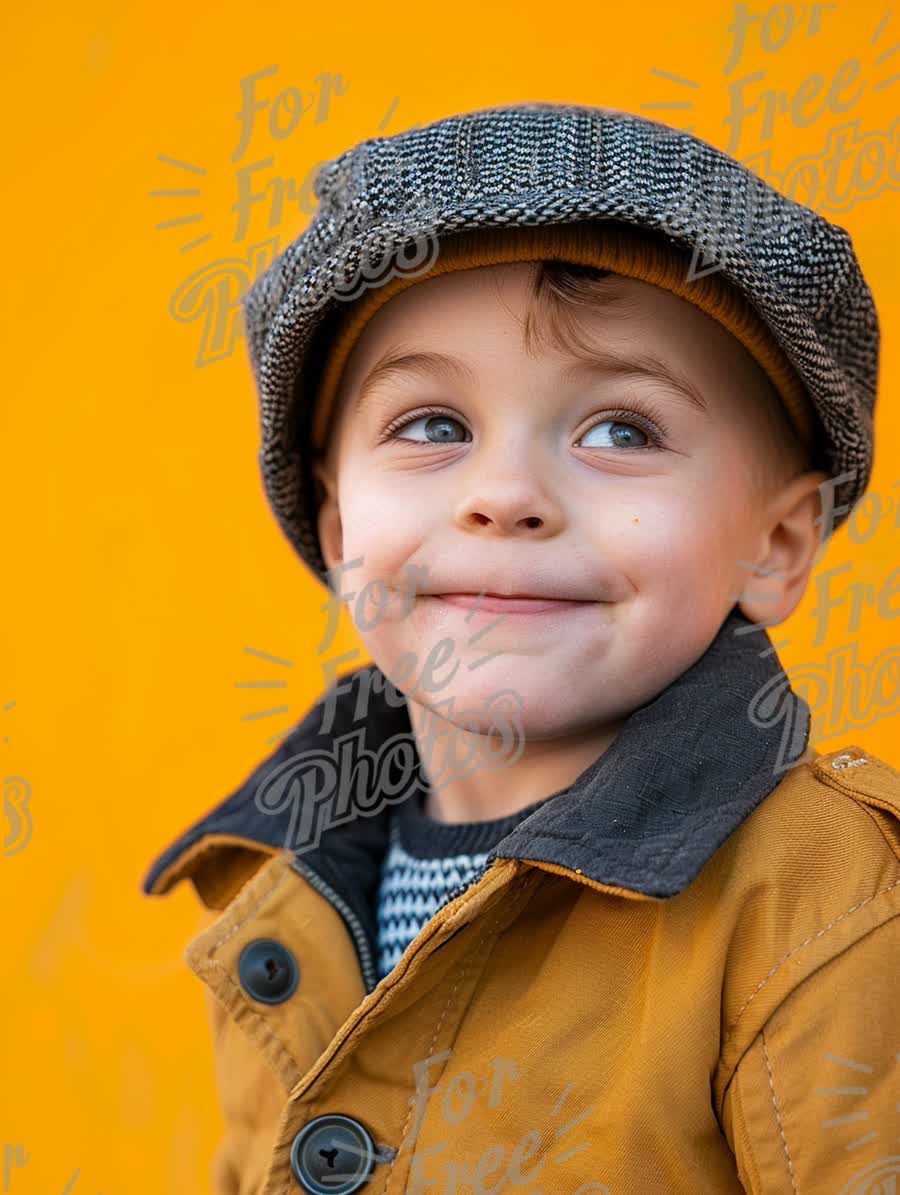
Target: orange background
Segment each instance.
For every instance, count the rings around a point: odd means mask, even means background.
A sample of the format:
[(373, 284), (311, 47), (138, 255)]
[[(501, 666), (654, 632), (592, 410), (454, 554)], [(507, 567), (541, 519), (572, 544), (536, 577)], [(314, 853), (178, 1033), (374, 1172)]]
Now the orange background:
[[(258, 425), (252, 377), (241, 335), (216, 359), (202, 363), (203, 319), (174, 318), (169, 306), (187, 278), (230, 259), (232, 304), (252, 245), (293, 240), (308, 219), (293, 201), (271, 227), (265, 203), (254, 204), (245, 236), (235, 241), (238, 168), (272, 157), (254, 183), (304, 179), (314, 165), (383, 128), (389, 134), (455, 112), (519, 100), (573, 101), (642, 111), (728, 148), (729, 82), (763, 70), (749, 97), (767, 88), (792, 95), (814, 71), (829, 82), (848, 59), (858, 58), (863, 90), (848, 109), (794, 124), (789, 103), (766, 140), (759, 113), (748, 116), (735, 157), (771, 150), (770, 168), (782, 173), (798, 156), (822, 154), (830, 132), (851, 119), (885, 139), (900, 96), (900, 54), (880, 59), (900, 39), (900, 16), (872, 4), (825, 6), (817, 35), (798, 28), (779, 51), (766, 49), (754, 24), (739, 65), (726, 76), (734, 7), (711, 3), (572, 7), (394, 4), (383, 16), (369, 6), (102, 4), (18, 6), (4, 42), (7, 270), (3, 296), (7, 342), (2, 451), (3, 657), (0, 678), (0, 778), (21, 777), (30, 787), (31, 838), (0, 859), (4, 944), (0, 1191), (5, 1147), (21, 1144), (28, 1159), (8, 1180), (12, 1195), (154, 1195), (207, 1191), (208, 1157), (221, 1131), (202, 987), (180, 958), (198, 923), (198, 904), (189, 884), (162, 900), (143, 897), (139, 884), (150, 862), (186, 825), (230, 793), (322, 691), (323, 590), (298, 563), (266, 506), (257, 467)], [(897, 499), (900, 269), (897, 190), (886, 185), (829, 217), (849, 230), (880, 311), (883, 341), (874, 490)], [(862, 663), (892, 650), (900, 627), (871, 604), (853, 626), (848, 605), (833, 610), (824, 642), (817, 644), (812, 583), (800, 609), (772, 634), (786, 669), (824, 670), (829, 650), (855, 640)], [(274, 136), (261, 110), (248, 149), (236, 163), (242, 79), (271, 67), (256, 93), (271, 102), (288, 87), (312, 91), (321, 72), (339, 72), (347, 86), (320, 123), (307, 111), (288, 137)], [(862, 544), (842, 528), (817, 565), (817, 573), (853, 561), (836, 594), (855, 582), (885, 586), (900, 552), (893, 511)], [(832, 737), (825, 750), (854, 742), (900, 767), (895, 705)], [(360, 644), (345, 612), (331, 658)], [(155, 196), (152, 190), (199, 188), (197, 197)], [(189, 172), (161, 161), (160, 154), (201, 169)], [(13, 834), (8, 806), (0, 838)], [(277, 679), (282, 688), (240, 687)]]

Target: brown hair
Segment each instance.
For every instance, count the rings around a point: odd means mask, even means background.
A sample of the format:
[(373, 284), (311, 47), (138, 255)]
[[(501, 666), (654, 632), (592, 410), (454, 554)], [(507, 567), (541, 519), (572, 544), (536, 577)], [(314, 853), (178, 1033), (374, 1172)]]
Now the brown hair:
[[(563, 351), (575, 348), (590, 351), (591, 345), (577, 316), (580, 310), (603, 308), (609, 315), (634, 313), (639, 305), (614, 285), (619, 276), (609, 269), (554, 260), (534, 262), (530, 304), (524, 321), (523, 338), (526, 351), (534, 353), (539, 345), (549, 343)], [(766, 418), (770, 451), (758, 463), (757, 476), (763, 492), (813, 467), (812, 455), (797, 435), (775, 388), (771, 384), (767, 387)]]

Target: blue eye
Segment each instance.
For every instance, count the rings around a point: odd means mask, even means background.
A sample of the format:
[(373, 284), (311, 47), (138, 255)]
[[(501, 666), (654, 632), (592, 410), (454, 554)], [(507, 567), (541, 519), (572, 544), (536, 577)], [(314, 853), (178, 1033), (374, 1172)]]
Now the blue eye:
[[(447, 414), (433, 414), (420, 416), (390, 430), (389, 435), (391, 439), (408, 439), (418, 443), (432, 443), (439, 444), (468, 442), (471, 438), (461, 421)], [(422, 439), (406, 434), (418, 424), (425, 424), (423, 430), (426, 438)], [(454, 432), (454, 426), (463, 433), (464, 439), (457, 438)], [(401, 430), (404, 434), (400, 435)]]
[[(421, 444), (455, 444), (471, 442), (472, 436), (462, 421), (449, 413), (435, 408), (420, 408), (419, 412), (396, 421), (387, 427), (382, 434), (382, 439)], [(649, 420), (645, 427), (643, 417), (623, 409), (614, 412), (607, 418), (594, 424), (580, 438), (579, 443), (588, 448), (638, 449), (662, 445), (664, 432), (660, 433)], [(595, 435), (595, 443), (585, 443), (586, 438)], [(618, 416), (630, 416), (626, 420)]]
[[(599, 422), (591, 427), (580, 439), (581, 444), (586, 447), (605, 448), (611, 447), (615, 448), (642, 447), (650, 443), (650, 439), (646, 431), (635, 424), (615, 419), (608, 419)], [(584, 439), (602, 428), (612, 429), (605, 435), (600, 443), (586, 444)], [(643, 438), (644, 443), (635, 443), (635, 434)]]

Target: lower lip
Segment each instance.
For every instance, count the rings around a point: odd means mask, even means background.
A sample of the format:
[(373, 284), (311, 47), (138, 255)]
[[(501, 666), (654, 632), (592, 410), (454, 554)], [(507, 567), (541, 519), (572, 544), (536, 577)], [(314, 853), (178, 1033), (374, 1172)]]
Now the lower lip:
[(595, 603), (578, 601), (514, 598), (506, 598), (461, 594), (447, 594), (445, 595), (432, 595), (438, 600), (449, 605), (464, 609), (494, 613), (517, 614), (521, 615), (555, 613), (587, 607)]

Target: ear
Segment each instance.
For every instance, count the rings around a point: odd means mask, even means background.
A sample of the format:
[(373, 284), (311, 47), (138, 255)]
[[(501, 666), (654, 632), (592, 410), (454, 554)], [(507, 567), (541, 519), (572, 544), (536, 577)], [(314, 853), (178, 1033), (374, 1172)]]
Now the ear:
[(337, 485), (331, 466), (320, 458), (313, 461), (311, 466), (318, 509), (317, 518), (317, 530), (324, 560), (329, 570), (343, 562), (342, 526), (337, 495)]
[(830, 475), (822, 471), (809, 471), (792, 478), (775, 496), (767, 509), (760, 550), (755, 559), (740, 565), (736, 592), (742, 594), (737, 605), (749, 620), (768, 626), (780, 624), (791, 615), (801, 601), (821, 545), (822, 511), (821, 488)]

